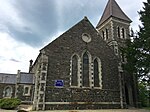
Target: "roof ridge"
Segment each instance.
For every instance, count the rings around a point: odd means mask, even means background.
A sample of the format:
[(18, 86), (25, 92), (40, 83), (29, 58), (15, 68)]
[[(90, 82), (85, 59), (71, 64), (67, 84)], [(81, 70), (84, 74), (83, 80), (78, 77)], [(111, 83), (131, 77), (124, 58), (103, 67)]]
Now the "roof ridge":
[[(113, 10), (113, 6), (111, 5), (110, 7), (110, 11), (111, 15), (113, 15), (113, 11), (111, 10)], [(112, 0), (110, 0), (111, 4), (112, 4)]]
[(0, 73), (2, 75), (15, 75), (17, 74), (7, 73)]
[(111, 17), (115, 17), (119, 19), (126, 20), (124, 21), (133, 22), (131, 20), (122, 10), (115, 0), (110, 0), (108, 1), (103, 13), (101, 18), (96, 27), (100, 26), (102, 24)]

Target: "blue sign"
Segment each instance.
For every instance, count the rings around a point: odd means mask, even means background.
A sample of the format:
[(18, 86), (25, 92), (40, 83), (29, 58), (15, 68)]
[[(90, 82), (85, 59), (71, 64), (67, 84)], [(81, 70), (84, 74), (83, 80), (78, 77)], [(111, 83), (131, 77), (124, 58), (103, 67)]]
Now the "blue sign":
[(63, 80), (55, 80), (55, 87), (63, 87), (64, 85), (64, 84)]

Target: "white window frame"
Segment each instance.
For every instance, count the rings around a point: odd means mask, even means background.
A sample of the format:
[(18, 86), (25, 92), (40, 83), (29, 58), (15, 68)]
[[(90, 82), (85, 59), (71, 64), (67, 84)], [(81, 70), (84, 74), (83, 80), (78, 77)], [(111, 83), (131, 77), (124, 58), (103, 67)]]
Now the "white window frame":
[[(12, 96), (12, 91), (13, 91), (11, 86), (6, 86), (3, 91), (3, 97), (7, 98), (11, 98)], [(5, 96), (6, 90), (8, 88), (12, 89), (10, 91), (10, 96)]]
[[(124, 39), (126, 39), (126, 30), (123, 26), (121, 29), (121, 38)], [(123, 38), (123, 34), (122, 30), (124, 30), (124, 38)]]
[[(75, 88), (79, 88), (81, 85), (80, 80), (81, 82), (81, 76), (80, 71), (81, 67), (80, 66), (81, 60), (78, 54), (76, 53), (75, 53), (71, 56), (70, 65), (70, 87)], [(72, 86), (71, 81), (72, 83), (72, 60), (73, 56), (77, 56), (78, 59), (77, 62), (78, 60), (77, 64), (78, 68), (77, 77), (77, 82), (78, 82), (77, 86)]]
[(117, 26), (117, 37), (120, 38), (121, 38), (122, 34), (120, 33), (122, 33), (120, 29), (123, 29), (119, 26)]
[[(23, 94), (25, 96), (30, 96), (31, 85), (24, 85), (24, 89)], [(25, 94), (25, 89), (28, 88), (28, 92), (26, 93)]]

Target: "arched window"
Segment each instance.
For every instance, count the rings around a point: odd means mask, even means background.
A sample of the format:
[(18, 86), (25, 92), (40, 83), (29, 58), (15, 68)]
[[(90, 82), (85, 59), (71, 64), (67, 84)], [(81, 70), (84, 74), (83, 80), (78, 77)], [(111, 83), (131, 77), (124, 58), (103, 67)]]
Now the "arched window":
[(105, 39), (105, 33), (106, 32), (102, 31), (102, 38)]
[(118, 54), (118, 45), (116, 41), (115, 40), (113, 45), (114, 47), (114, 52), (117, 56)]
[(75, 54), (72, 58), (72, 69), (71, 73), (72, 71), (71, 75), (72, 73), (71, 80), (71, 85), (74, 86), (78, 86), (78, 58)]
[(114, 45), (114, 52), (117, 56), (118, 54), (118, 45)]
[(4, 97), (11, 97), (12, 92), (12, 88), (8, 86), (8, 88), (7, 86), (4, 90)]
[(83, 77), (82, 81), (83, 81), (82, 85), (85, 87), (89, 87), (89, 58), (87, 53), (84, 53), (83, 56), (83, 61), (82, 74), (83, 72), (82, 79)]
[(125, 36), (125, 30), (126, 29), (122, 28), (122, 37), (124, 40)]
[(100, 82), (99, 77), (99, 67), (98, 60), (96, 58), (94, 61), (94, 87), (100, 87), (99, 82)]
[(106, 27), (106, 38), (107, 40), (109, 35), (108, 34), (108, 29)]
[(120, 39), (120, 27), (117, 28), (118, 36)]

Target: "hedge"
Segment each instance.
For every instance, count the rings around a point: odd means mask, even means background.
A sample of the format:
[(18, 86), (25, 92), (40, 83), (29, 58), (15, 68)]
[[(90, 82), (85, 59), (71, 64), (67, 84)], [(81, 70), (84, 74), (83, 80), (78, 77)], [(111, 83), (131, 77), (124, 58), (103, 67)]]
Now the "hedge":
[(4, 99), (0, 99), (0, 108), (5, 109), (15, 109), (19, 104), (20, 106), (21, 100), (20, 99), (14, 98), (2, 98)]

